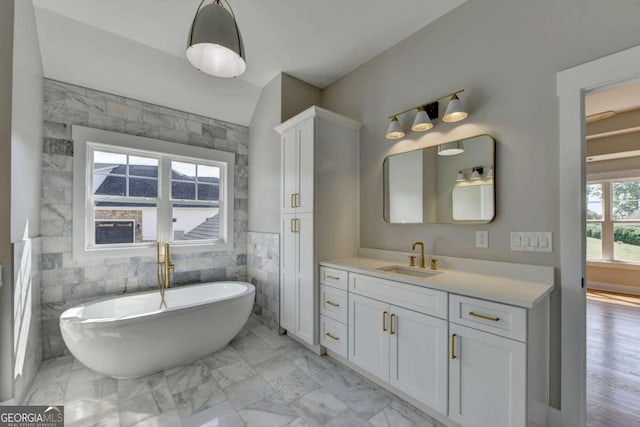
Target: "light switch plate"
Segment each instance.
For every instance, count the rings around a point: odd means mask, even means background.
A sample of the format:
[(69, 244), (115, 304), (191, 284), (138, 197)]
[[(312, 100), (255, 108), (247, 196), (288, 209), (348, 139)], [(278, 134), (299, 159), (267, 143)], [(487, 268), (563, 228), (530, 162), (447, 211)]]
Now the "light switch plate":
[(511, 250), (516, 251), (547, 252), (553, 252), (552, 237), (552, 232), (511, 232)]
[(488, 248), (489, 246), (489, 235), (487, 230), (480, 230), (476, 231), (476, 247), (481, 248)]

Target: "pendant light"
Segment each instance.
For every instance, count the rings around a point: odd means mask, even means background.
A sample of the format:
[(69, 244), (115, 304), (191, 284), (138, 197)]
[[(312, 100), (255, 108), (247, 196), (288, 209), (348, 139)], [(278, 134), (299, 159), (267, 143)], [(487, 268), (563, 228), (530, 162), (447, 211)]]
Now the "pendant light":
[(455, 122), (463, 120), (468, 117), (468, 113), (463, 110), (462, 104), (456, 93), (451, 96), (451, 97), (442, 120), (446, 122)]
[(418, 107), (418, 112), (414, 120), (411, 130), (414, 131), (426, 131), (434, 127), (434, 126), (431, 120), (424, 107)]
[(401, 138), (405, 136), (405, 134), (402, 130), (397, 117), (393, 116), (389, 124), (386, 134), (386, 138), (389, 139), (397, 139)]
[(202, 0), (199, 5), (190, 30), (186, 55), (190, 63), (198, 69), (208, 74), (225, 78), (238, 77), (246, 71), (245, 52), (243, 42), (233, 11), (228, 2), (224, 0), (229, 10), (224, 7), (221, 0), (213, 0), (213, 3), (202, 6), (206, 0)]

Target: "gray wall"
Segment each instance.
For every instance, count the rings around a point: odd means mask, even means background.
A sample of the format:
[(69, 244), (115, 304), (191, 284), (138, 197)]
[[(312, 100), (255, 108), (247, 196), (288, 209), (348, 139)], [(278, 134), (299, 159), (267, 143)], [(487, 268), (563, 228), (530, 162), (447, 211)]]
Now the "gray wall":
[[(327, 108), (364, 122), (361, 143), (361, 246), (406, 251), (413, 240), (424, 240), (429, 251), (444, 255), (527, 263), (559, 267), (559, 224), (558, 103), (556, 95), (556, 72), (637, 45), (640, 41), (640, 6), (636, 0), (605, 2), (597, 0), (544, 0), (533, 2), (494, 0), (469, 0), (464, 4), (325, 89), (322, 104)], [(479, 227), (455, 225), (389, 225), (382, 220), (382, 159), (390, 153), (462, 138), (482, 133), (490, 134), (497, 139), (497, 217), (494, 223), (480, 227), (490, 231), (490, 249), (477, 249), (474, 245), (474, 232)], [(461, 97), (471, 116), (460, 124), (448, 124), (438, 121), (435, 128), (425, 134), (408, 133), (404, 140), (392, 142), (384, 138), (388, 115), (460, 88), (466, 88)], [(510, 252), (509, 232), (518, 231), (553, 231), (555, 252), (549, 253)], [(551, 400), (557, 407), (560, 403), (560, 340), (559, 291), (552, 295)]]
[(2, 266), (2, 274), (0, 292), (0, 402), (12, 397), (12, 286), (6, 285), (12, 281), (11, 236), (11, 109), (12, 87), (13, 31), (14, 0), (0, 1), (0, 266)]
[(322, 91), (316, 87), (302, 81), (285, 73), (281, 73), (282, 81), (281, 119), (280, 123), (285, 121), (313, 105), (322, 106)]
[(252, 160), (249, 166), (251, 172), (249, 178), (249, 217), (248, 222), (250, 231), (279, 233), (280, 158), (280, 137), (274, 129), (281, 121), (281, 111), (282, 73), (264, 87), (261, 94), (251, 121), (249, 143), (249, 155)]
[(67, 308), (97, 297), (122, 293), (126, 287), (128, 292), (157, 289), (155, 257), (112, 258), (82, 263), (73, 260), (71, 252), (72, 242), (72, 173), (73, 145), (70, 139), (72, 125), (79, 125), (236, 153), (235, 180), (234, 252), (196, 252), (186, 255), (174, 254), (175, 272), (173, 277), (175, 285), (220, 280), (246, 280), (247, 215), (248, 203), (248, 128), (220, 121), (60, 82), (45, 80), (44, 129), (42, 176), (43, 181), (41, 227), (43, 245), (40, 260), (42, 270), (42, 319), (43, 355), (45, 359), (66, 353), (59, 330), (58, 316)]

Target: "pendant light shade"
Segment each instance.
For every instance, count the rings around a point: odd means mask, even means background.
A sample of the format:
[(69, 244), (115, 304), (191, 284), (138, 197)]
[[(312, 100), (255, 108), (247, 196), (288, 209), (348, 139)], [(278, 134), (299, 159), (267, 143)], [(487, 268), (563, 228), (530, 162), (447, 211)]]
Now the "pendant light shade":
[(393, 116), (390, 122), (387, 130), (386, 137), (388, 139), (397, 139), (401, 138), (405, 136), (405, 134), (402, 130), (398, 120), (396, 116)]
[(463, 142), (459, 141), (455, 142), (438, 145), (438, 156), (452, 156), (460, 154), (464, 152), (464, 147)]
[[(190, 30), (186, 56), (190, 63), (198, 69), (208, 74), (226, 78), (241, 76), (246, 71), (245, 53), (242, 38), (232, 11), (225, 9), (220, 0), (216, 0), (212, 3), (203, 7), (204, 0), (200, 4)], [(225, 2), (230, 8), (229, 4)]]
[(464, 111), (462, 104), (460, 100), (455, 93), (451, 98), (449, 102), (442, 120), (446, 122), (455, 122), (463, 120), (468, 117), (468, 113)]
[(412, 127), (412, 131), (426, 131), (434, 127), (434, 126), (429, 116), (423, 107), (419, 107), (418, 112), (414, 120)]

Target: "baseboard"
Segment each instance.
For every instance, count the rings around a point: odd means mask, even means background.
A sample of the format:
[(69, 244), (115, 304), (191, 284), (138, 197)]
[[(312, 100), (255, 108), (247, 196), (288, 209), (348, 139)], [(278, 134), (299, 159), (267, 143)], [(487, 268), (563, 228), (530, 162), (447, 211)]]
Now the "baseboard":
[(615, 284), (600, 282), (596, 282), (588, 281), (587, 286), (588, 289), (598, 290), (605, 291), (636, 295), (640, 296), (640, 287), (627, 285)]

